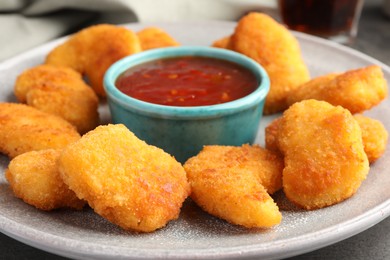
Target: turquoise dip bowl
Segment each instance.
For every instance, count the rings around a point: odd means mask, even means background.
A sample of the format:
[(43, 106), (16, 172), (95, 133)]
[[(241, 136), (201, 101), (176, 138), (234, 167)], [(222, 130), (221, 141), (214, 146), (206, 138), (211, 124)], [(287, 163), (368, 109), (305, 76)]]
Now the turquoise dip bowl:
[[(178, 161), (183, 163), (189, 158), (195, 155), (206, 145), (230, 145), (237, 146), (247, 143), (253, 143), (256, 137), (263, 112), (264, 102), (270, 86), (269, 76), (261, 66), (248, 57), (232, 51), (218, 48), (198, 46), (184, 46), (182, 47), (174, 47), (162, 48), (146, 51), (123, 58), (112, 65), (107, 71), (104, 78), (104, 84), (113, 124), (121, 123), (125, 125), (139, 138), (150, 144), (161, 148), (175, 157)], [(242, 98), (225, 103), (207, 106), (182, 107), (161, 105), (145, 102), (131, 97), (118, 90), (115, 85), (116, 79), (124, 72), (135, 65), (159, 59), (182, 56), (195, 56), (210, 57), (225, 60), (236, 63), (250, 70), (255, 76), (259, 83), (258, 88), (253, 92)]]

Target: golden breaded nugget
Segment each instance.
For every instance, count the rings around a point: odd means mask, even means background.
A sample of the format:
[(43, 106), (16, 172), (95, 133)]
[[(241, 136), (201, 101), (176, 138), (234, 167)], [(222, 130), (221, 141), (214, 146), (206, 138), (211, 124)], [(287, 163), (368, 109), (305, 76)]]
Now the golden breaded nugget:
[(212, 43), (212, 47), (214, 47), (226, 49), (232, 49), (231, 36), (227, 36), (222, 38), (218, 40), (217, 40)]
[(80, 209), (85, 205), (85, 201), (80, 200), (76, 197), (75, 193), (68, 188), (62, 180), (56, 164), (62, 150), (46, 149), (48, 150), (34, 151), (28, 152), (20, 155), (11, 160), (6, 171), (6, 177), (16, 197), (20, 198), (25, 202), (39, 209), (47, 211), (59, 208), (67, 208)]
[(376, 65), (373, 65), (353, 70), (350, 70), (340, 74), (335, 74), (333, 73), (316, 78), (300, 86), (291, 92), (287, 100), (288, 104), (291, 105), (297, 102), (307, 99), (314, 99), (326, 101), (331, 104), (336, 106), (339, 105), (347, 109), (352, 113), (359, 113), (369, 109), (378, 104), (385, 98), (386, 98), (388, 93), (387, 84), (380, 67)]
[(106, 126), (100, 126), (84, 135), (80, 140), (66, 147), (59, 160), (59, 168), (64, 181), (80, 198), (85, 199), (94, 210), (103, 217), (125, 229), (146, 232), (151, 232), (166, 225), (169, 221), (177, 218), (183, 202), (189, 194), (190, 190), (184, 169), (173, 157), (156, 147), (148, 145), (143, 141), (139, 139), (123, 125), (110, 125)]
[(48, 55), (45, 62), (49, 64), (67, 66), (72, 68), (81, 73), (86, 75), (92, 87), (98, 95), (105, 96), (105, 92), (103, 86), (103, 78), (106, 71), (111, 64), (124, 57), (141, 51), (140, 43), (136, 34), (130, 30), (120, 26), (105, 24), (101, 24), (88, 27), (78, 32), (73, 35), (63, 43), (52, 50)]
[(282, 188), (282, 182), (281, 182), (283, 166), (283, 160), (280, 156), (257, 145), (252, 145), (245, 144), (241, 146), (231, 146), (209, 145), (204, 147), (201, 153), (197, 155), (198, 160), (204, 160), (203, 164), (197, 165), (202, 168), (196, 170), (217, 169), (230, 168), (232, 171), (245, 168), (245, 169), (255, 174), (262, 185), (264, 186), (268, 193), (272, 194)]
[(278, 145), (278, 134), (282, 117), (281, 117), (274, 119), (265, 129), (265, 148), (276, 153), (280, 154), (281, 152)]
[(308, 69), (301, 55), (300, 47), (296, 38), (282, 25), (266, 14), (257, 13), (253, 12), (240, 19), (231, 38), (232, 49), (245, 55), (253, 59), (261, 65), (262, 65), (269, 75), (271, 84), (269, 93), (266, 99), (264, 110), (264, 114), (270, 114), (284, 110), (288, 107), (286, 100), (290, 92), (297, 87), (310, 79)]
[(369, 162), (372, 163), (382, 156), (385, 151), (388, 139), (388, 133), (385, 127), (380, 121), (364, 116), (360, 114), (356, 114), (354, 117), (358, 123), (361, 128), (364, 147), (365, 152), (367, 155)]
[(98, 108), (98, 99), (95, 93), (89, 86), (85, 84), (80, 74), (72, 69), (67, 67), (48, 65), (39, 65), (23, 72), (16, 80), (14, 91), (18, 100), (45, 112), (53, 114), (61, 117), (73, 124), (82, 135), (97, 126), (99, 121)]
[(157, 48), (166, 47), (179, 46), (180, 44), (172, 37), (166, 32), (163, 30), (159, 28), (155, 27), (148, 27), (138, 32), (137, 35), (140, 41), (142, 50), (147, 50)]
[(325, 101), (307, 100), (295, 104), (285, 111), (281, 122), (278, 137), (279, 148), (284, 155), (285, 167), (283, 171), (283, 189), (288, 199), (305, 209), (315, 209), (332, 205), (351, 197), (357, 190), (368, 173), (369, 169), (368, 159), (363, 147), (361, 130), (357, 122), (349, 111), (339, 106), (335, 107)]
[(32, 107), (23, 104), (9, 103), (0, 103), (0, 152), (5, 154), (12, 158), (18, 155), (29, 151), (46, 149), (51, 148), (62, 148), (80, 138), (80, 134), (76, 131), (75, 127), (65, 120), (59, 117), (38, 110)]
[[(385, 151), (388, 139), (388, 133), (384, 126), (380, 121), (359, 114), (354, 115), (354, 117), (357, 121), (361, 129), (362, 134), (362, 138), (364, 149), (370, 163), (372, 163), (382, 156)], [(271, 122), (265, 129), (265, 138), (266, 148), (277, 153), (282, 153), (279, 149), (278, 142), (278, 133), (282, 117), (279, 117)]]
[(266, 186), (269, 191), (273, 192), (279, 189), (281, 184), (281, 174), (283, 167), (283, 163), (280, 158), (271, 152), (256, 146), (245, 145), (241, 147), (221, 146), (205, 146), (203, 150), (196, 156), (189, 159), (184, 165), (191, 187), (191, 197), (202, 209), (211, 214), (234, 224), (244, 226), (250, 228), (254, 227), (261, 228), (271, 227), (280, 223), (281, 219), (281, 214), (276, 204), (267, 192)]

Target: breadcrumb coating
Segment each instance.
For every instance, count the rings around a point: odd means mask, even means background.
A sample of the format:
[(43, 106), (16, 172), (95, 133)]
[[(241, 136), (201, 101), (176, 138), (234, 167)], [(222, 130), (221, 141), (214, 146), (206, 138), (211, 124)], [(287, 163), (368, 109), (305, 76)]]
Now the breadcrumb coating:
[(369, 172), (369, 164), (364, 149), (361, 130), (358, 123), (348, 110), (338, 106), (336, 107), (324, 101), (307, 100), (294, 104), (284, 112), (278, 135), (278, 145), (284, 156), (285, 167), (283, 171), (283, 190), (289, 200), (306, 209), (315, 209), (332, 205), (351, 197), (357, 190)]
[(151, 232), (164, 226), (171, 220), (176, 219), (179, 215), (182, 204), (189, 194), (190, 190), (184, 169), (173, 157), (156, 147), (147, 144), (138, 138), (123, 125), (112, 125), (100, 126), (84, 135), (80, 140), (66, 147), (60, 157), (59, 162), (60, 173), (65, 183), (76, 193), (79, 198), (85, 199), (94, 210), (103, 217), (124, 229), (145, 232)]
[(143, 51), (156, 48), (167, 47), (179, 46), (180, 44), (171, 36), (168, 33), (161, 29), (156, 27), (148, 27), (136, 33), (140, 41), (141, 47)]
[(62, 148), (71, 143), (76, 141), (81, 137), (74, 126), (65, 120), (57, 116), (49, 114), (27, 105), (12, 103), (0, 103), (0, 152), (5, 154), (12, 158), (23, 153), (30, 151), (47, 149), (52, 148)]
[(290, 106), (296, 102), (308, 99), (313, 99), (326, 101), (331, 104), (337, 106), (341, 106), (349, 110), (352, 114), (359, 113), (370, 109), (378, 104), (388, 96), (388, 89), (386, 80), (380, 67), (375, 65), (364, 67), (353, 70), (349, 70), (343, 73), (333, 73), (318, 77), (300, 86), (290, 93), (287, 101)]
[(98, 98), (92, 89), (84, 83), (81, 74), (72, 69), (67, 67), (48, 65), (38, 65), (25, 71), (19, 75), (15, 83), (14, 93), (18, 100), (45, 112), (59, 116), (73, 124), (81, 134), (83, 134), (95, 128), (99, 124), (98, 103)]
[(85, 28), (71, 36), (63, 43), (56, 47), (47, 55), (45, 63), (56, 65), (66, 66), (74, 69), (82, 74), (87, 76), (91, 86), (99, 96), (106, 96), (103, 86), (103, 78), (106, 71), (114, 62), (124, 57), (141, 51), (141, 46), (137, 35), (132, 31), (126, 28), (120, 26), (105, 24), (100, 24)]
[(231, 38), (231, 45), (233, 50), (241, 53), (251, 58), (263, 66), (270, 78), (270, 90), (267, 96), (264, 109), (264, 114), (271, 114), (285, 110), (288, 106), (286, 99), (291, 91), (300, 85), (308, 81), (310, 77), (308, 69), (302, 57), (299, 43), (292, 33), (281, 24), (266, 14), (252, 12), (240, 19)]
[(22, 154), (11, 160), (6, 171), (6, 177), (16, 197), (20, 198), (25, 202), (39, 209), (47, 211), (62, 208), (82, 209), (86, 202), (78, 199), (74, 192), (69, 189), (67, 185), (63, 182), (57, 167), (57, 161), (61, 153), (61, 149), (46, 149), (48, 150), (33, 151)]
[(271, 227), (280, 223), (282, 216), (276, 204), (268, 193), (274, 192), (280, 189), (281, 185), (281, 175), (283, 167), (282, 159), (273, 153), (258, 146), (244, 145), (240, 147), (226, 146), (206, 146), (198, 155), (191, 158), (184, 164), (192, 190), (191, 197), (202, 209), (211, 214), (234, 224), (251, 228), (255, 227), (260, 228), (266, 228)]

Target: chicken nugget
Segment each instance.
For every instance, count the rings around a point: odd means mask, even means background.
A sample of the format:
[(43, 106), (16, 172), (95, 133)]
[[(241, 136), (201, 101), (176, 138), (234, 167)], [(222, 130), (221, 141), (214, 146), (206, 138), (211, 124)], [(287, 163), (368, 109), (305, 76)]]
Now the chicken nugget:
[(10, 161), (8, 168), (6, 171), (6, 177), (15, 196), (21, 199), (28, 204), (42, 210), (48, 211), (60, 208), (65, 208), (82, 209), (85, 204), (85, 201), (80, 200), (76, 197), (75, 193), (68, 188), (62, 180), (59, 173), (57, 165), (57, 161), (62, 150), (48, 149), (47, 150), (33, 151), (22, 154), (17, 156)]
[(29, 151), (53, 148), (62, 148), (71, 143), (79, 139), (80, 135), (74, 126), (65, 120), (57, 116), (44, 112), (23, 104), (9, 103), (0, 103), (0, 152), (5, 154), (12, 158), (18, 155)]
[(169, 221), (177, 218), (183, 202), (189, 194), (190, 188), (186, 178), (186, 174), (182, 165), (171, 156), (158, 148), (147, 144), (138, 138), (122, 124), (114, 125), (100, 126), (84, 135), (80, 140), (66, 147), (60, 157), (59, 162), (60, 173), (65, 183), (76, 193), (79, 198), (85, 199), (96, 212), (111, 222), (118, 225), (124, 229), (145, 232), (151, 232), (166, 225)]
[(203, 164), (197, 165), (202, 168), (197, 170), (229, 168), (233, 170), (238, 169), (242, 169), (244, 168), (256, 175), (261, 184), (264, 186), (268, 193), (272, 194), (282, 188), (281, 180), (283, 167), (283, 160), (280, 156), (257, 145), (252, 145), (245, 144), (241, 146), (232, 146), (210, 145), (204, 147), (201, 153), (197, 155), (198, 159), (196, 160), (204, 160)]
[(340, 106), (336, 107), (324, 101), (306, 100), (295, 104), (285, 111), (280, 126), (278, 137), (279, 148), (284, 155), (285, 167), (283, 171), (283, 189), (288, 199), (303, 208), (308, 209), (320, 208), (332, 205), (351, 197), (358, 189), (368, 173), (369, 167), (367, 156), (364, 151), (361, 130), (358, 123), (348, 110)]
[(364, 150), (367, 155), (369, 162), (372, 163), (381, 157), (385, 151), (388, 139), (388, 133), (385, 127), (380, 121), (364, 116), (360, 114), (353, 115), (357, 121), (361, 129), (364, 148)]
[(352, 114), (362, 112), (369, 109), (378, 104), (387, 97), (388, 93), (387, 84), (386, 80), (380, 67), (376, 65), (372, 65), (366, 67), (353, 70), (350, 70), (340, 74), (333, 73), (316, 78), (300, 86), (292, 91), (287, 99), (287, 103), (291, 105), (297, 102), (307, 99), (314, 99), (326, 101), (331, 104), (336, 106), (339, 105), (349, 110)]
[[(364, 149), (370, 163), (372, 163), (382, 156), (385, 151), (388, 139), (388, 133), (384, 126), (380, 121), (364, 116), (360, 114), (355, 114), (354, 117), (357, 121), (361, 129), (362, 134), (362, 138)], [(278, 133), (282, 117), (279, 117), (271, 122), (265, 129), (265, 140), (266, 148), (276, 153), (281, 153), (278, 144)]]
[(212, 47), (227, 49), (232, 49), (231, 36), (227, 36), (222, 38), (218, 40), (217, 40), (212, 43)]
[(98, 108), (98, 98), (92, 89), (84, 83), (81, 74), (70, 68), (61, 66), (45, 65), (39, 65), (23, 72), (16, 80), (14, 91), (15, 95), (19, 101), (34, 107), (42, 111), (56, 115), (61, 117), (73, 124), (81, 134), (83, 134), (93, 129), (97, 126), (99, 121)]
[(141, 47), (142, 50), (146, 50), (158, 48), (165, 47), (179, 46), (180, 44), (171, 36), (168, 33), (161, 29), (156, 27), (148, 27), (138, 32), (137, 35), (140, 41)]
[(189, 159), (184, 165), (192, 190), (191, 197), (199, 206), (207, 212), (213, 215), (223, 219), (233, 224), (240, 225), (250, 228), (254, 227), (261, 228), (271, 227), (280, 223), (281, 219), (281, 213), (268, 192), (274, 192), (281, 187), (281, 174), (283, 167), (282, 159), (271, 152), (256, 146), (243, 145), (242, 147), (222, 146), (205, 146), (199, 154)]
[(130, 30), (126, 28), (114, 25), (104, 24), (99, 24), (84, 29), (71, 36), (63, 43), (52, 50), (46, 58), (45, 63), (70, 67), (74, 69), (82, 74), (87, 76), (92, 87), (99, 96), (106, 96), (103, 86), (103, 78), (106, 71), (114, 62), (124, 57), (141, 51), (140, 43), (136, 34)]
[(264, 110), (264, 114), (270, 114), (285, 110), (288, 106), (286, 100), (290, 92), (297, 87), (310, 79), (308, 69), (301, 55), (300, 47), (296, 38), (282, 25), (266, 14), (252, 12), (240, 19), (231, 38), (231, 45), (233, 50), (241, 53), (253, 59), (264, 67), (269, 76), (271, 84), (269, 92), (266, 99)]
[(265, 129), (265, 148), (276, 153), (281, 154), (281, 152), (278, 145), (278, 136), (280, 125), (282, 118), (283, 117), (281, 117), (274, 119)]

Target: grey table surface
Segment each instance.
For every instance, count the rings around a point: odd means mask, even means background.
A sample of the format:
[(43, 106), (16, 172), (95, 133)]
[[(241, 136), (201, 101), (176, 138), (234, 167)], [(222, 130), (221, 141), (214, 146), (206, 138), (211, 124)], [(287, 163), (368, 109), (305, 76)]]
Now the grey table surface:
[[(357, 260), (362, 259), (390, 259), (390, 216), (379, 223), (369, 228), (365, 231), (345, 240), (329, 246), (301, 255), (290, 258), (288, 259), (353, 259)], [(357, 40), (350, 47), (356, 49), (377, 59), (390, 66), (390, 16), (384, 15), (381, 6), (382, 2), (378, 0), (367, 0), (363, 9)], [(61, 260), (65, 258), (42, 251), (19, 242), (0, 233), (0, 259), (46, 259)]]

